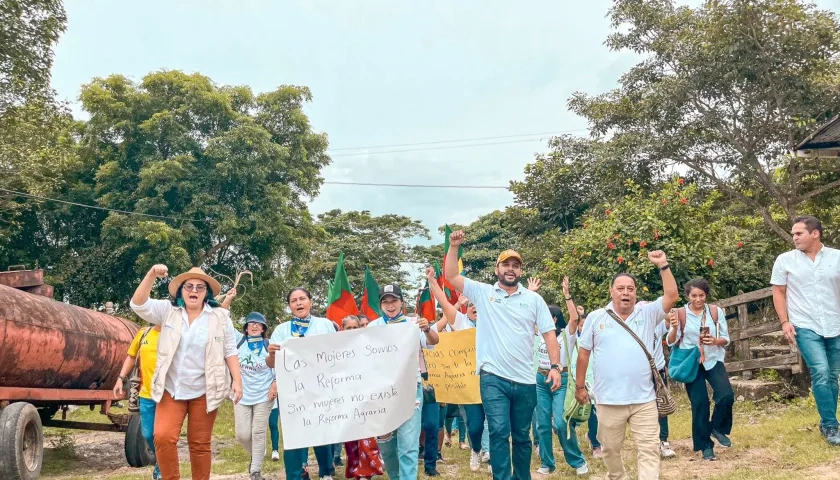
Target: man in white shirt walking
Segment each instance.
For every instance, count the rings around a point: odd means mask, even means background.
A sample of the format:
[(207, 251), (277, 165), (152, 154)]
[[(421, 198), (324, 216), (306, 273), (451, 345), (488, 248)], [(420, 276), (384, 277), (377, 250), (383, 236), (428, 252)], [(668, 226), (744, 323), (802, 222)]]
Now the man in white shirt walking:
[(820, 418), (820, 432), (830, 445), (840, 446), (840, 431), (836, 413), (838, 402), (838, 376), (840, 372), (840, 251), (824, 246), (821, 241), (823, 229), (820, 221), (811, 215), (795, 218), (791, 232), (795, 249), (778, 256), (774, 265), (771, 278), (774, 305), (782, 326), (783, 333), (790, 343), (796, 343), (812, 377), (812, 388)]
[(610, 480), (628, 480), (621, 456), (628, 423), (637, 446), (639, 480), (659, 479), (660, 465), (658, 412), (656, 407), (654, 380), (647, 356), (639, 344), (618, 321), (622, 322), (640, 338), (651, 354), (655, 349), (655, 330), (679, 297), (678, 288), (664, 251), (650, 251), (648, 259), (659, 268), (663, 286), (663, 296), (652, 302), (640, 306), (636, 304), (636, 278), (629, 274), (622, 273), (613, 278), (610, 291), (612, 300), (605, 308), (594, 311), (588, 315), (579, 340), (578, 364), (576, 371), (576, 398), (583, 404), (590, 401), (585, 386), (585, 377), (591, 354), (593, 354), (594, 394), (598, 412), (599, 438), (602, 444), (603, 456)]
[(552, 390), (560, 388), (560, 353), (553, 319), (546, 303), (539, 295), (523, 287), (521, 282), (523, 258), (513, 250), (502, 251), (497, 260), (495, 270), (498, 281), (495, 285), (484, 284), (464, 277), (458, 270), (458, 251), (465, 238), (464, 231), (456, 231), (450, 237), (450, 248), (446, 256), (445, 275), (452, 286), (472, 300), (481, 319), (477, 324), (476, 339), (477, 372), (480, 377), (480, 388), (484, 412), (487, 417), (490, 441), (490, 462), (494, 480), (530, 480), (532, 444), (529, 434), (533, 413), (536, 406), (536, 380), (533, 370), (533, 334), (535, 326), (545, 339), (551, 364), (548, 377)]

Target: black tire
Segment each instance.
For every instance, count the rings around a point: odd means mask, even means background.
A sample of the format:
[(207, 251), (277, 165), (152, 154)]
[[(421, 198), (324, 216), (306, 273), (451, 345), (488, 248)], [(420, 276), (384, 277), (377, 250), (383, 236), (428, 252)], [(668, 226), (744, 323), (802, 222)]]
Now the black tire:
[(43, 459), (43, 432), (41, 419), (37, 409), (32, 405), (23, 401), (11, 404), (0, 411), (0, 478), (11, 480), (37, 480), (40, 475)]
[(155, 464), (155, 456), (152, 450), (150, 449), (142, 435), (140, 415), (131, 415), (126, 431), (125, 442), (125, 454), (127, 462), (131, 467), (140, 468)]

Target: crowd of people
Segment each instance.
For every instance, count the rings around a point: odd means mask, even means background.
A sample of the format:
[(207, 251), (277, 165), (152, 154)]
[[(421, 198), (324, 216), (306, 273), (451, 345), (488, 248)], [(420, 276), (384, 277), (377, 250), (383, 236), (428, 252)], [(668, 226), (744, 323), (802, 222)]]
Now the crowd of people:
[[(425, 394), (426, 366), (420, 354), (414, 414), (393, 432), (340, 445), (313, 445), (320, 479), (333, 480), (336, 465), (346, 461), (345, 478), (361, 480), (386, 474), (393, 480), (417, 480), (420, 461), (427, 476), (437, 476), (444, 445), (470, 450), (469, 469), (477, 473), (484, 462), (495, 480), (530, 479), (533, 449), (539, 458), (538, 475), (551, 475), (557, 468), (552, 440), (556, 434), (566, 465), (578, 475), (588, 475), (589, 466), (576, 430), (578, 425), (587, 424), (591, 458), (604, 461), (610, 480), (628, 479), (621, 455), (628, 425), (634, 436), (639, 480), (659, 479), (661, 459), (676, 456), (668, 441), (669, 379), (684, 382), (691, 408), (693, 450), (708, 462), (716, 459), (714, 447), (732, 448), (734, 394), (723, 362), (730, 340), (724, 309), (710, 303), (710, 283), (700, 277), (684, 284), (685, 305), (674, 308), (681, 296), (665, 251), (649, 251), (648, 259), (661, 275), (662, 296), (647, 302), (637, 299), (638, 279), (624, 272), (611, 279), (609, 304), (587, 314), (572, 298), (569, 278), (562, 280), (565, 308), (547, 304), (539, 294), (540, 280), (530, 278), (527, 289), (522, 283), (524, 260), (516, 251), (506, 250), (499, 255), (494, 270), (498, 282), (491, 285), (467, 278), (458, 268), (458, 252), (466, 237), (462, 230), (451, 234), (444, 270), (446, 281), (462, 295), (456, 304), (450, 304), (431, 267), (426, 270), (429, 288), (443, 311), (436, 322), (405, 312), (405, 300), (399, 284), (384, 285), (379, 291), (380, 319), (349, 315), (340, 325), (312, 314), (312, 294), (302, 286), (291, 291), (286, 299), (293, 318), (268, 333), (268, 323), (261, 313), (248, 314), (241, 332), (235, 331), (228, 309), (237, 292), (229, 291), (221, 305), (213, 300), (221, 290), (219, 283), (196, 267), (169, 282), (170, 300), (149, 299), (155, 280), (169, 275), (163, 264), (152, 267), (135, 292), (130, 307), (152, 326), (140, 330), (130, 347), (114, 392), (120, 398), (135, 365), (140, 375), (139, 407), (142, 434), (157, 458), (153, 479), (180, 479), (177, 442), (186, 419), (192, 479), (210, 478), (212, 430), (220, 404), (230, 397), (234, 402), (236, 439), (250, 455), (249, 478), (259, 480), (271, 437), (271, 460), (280, 460), (275, 358), (287, 340), (409, 322), (416, 325), (418, 349), (433, 349), (442, 333), (476, 328), (476, 362), (482, 403), (444, 406)], [(778, 257), (771, 278), (774, 302), (786, 339), (797, 344), (811, 373), (822, 435), (832, 445), (840, 445), (836, 412), (840, 369), (840, 251), (822, 245), (822, 225), (815, 217), (799, 217), (792, 228), (795, 249)], [(309, 448), (282, 451), (287, 479), (307, 478)]]

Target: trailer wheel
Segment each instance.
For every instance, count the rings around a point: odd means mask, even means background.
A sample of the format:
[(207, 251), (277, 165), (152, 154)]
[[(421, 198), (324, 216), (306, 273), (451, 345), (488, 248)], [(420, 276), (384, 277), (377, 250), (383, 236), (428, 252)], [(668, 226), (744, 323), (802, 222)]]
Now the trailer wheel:
[(155, 456), (142, 435), (140, 415), (131, 415), (127, 427), (125, 439), (125, 454), (127, 462), (131, 467), (139, 468), (155, 464)]
[(14, 480), (35, 480), (39, 477), (43, 460), (43, 436), (42, 423), (38, 411), (33, 405), (23, 402), (15, 402), (0, 411), (0, 478)]

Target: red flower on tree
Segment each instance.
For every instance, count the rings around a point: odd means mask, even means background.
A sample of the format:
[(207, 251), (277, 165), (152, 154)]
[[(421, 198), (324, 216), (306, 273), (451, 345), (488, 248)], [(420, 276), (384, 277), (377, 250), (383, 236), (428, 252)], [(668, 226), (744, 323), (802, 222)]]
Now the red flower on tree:
[(742, 241), (741, 241), (737, 243), (737, 247), (740, 248), (742, 248), (744, 246), (744, 242)]
[(608, 242), (610, 243), (607, 243), (607, 248), (611, 250), (616, 248), (614, 244), (612, 242)]
[(667, 205), (668, 204), (668, 200), (667, 199), (663, 199), (662, 202), (663, 205)]
[(687, 199), (684, 197), (683, 196), (680, 200), (680, 201), (683, 205), (687, 204)]
[(621, 256), (617, 257), (618, 264), (619, 263), (624, 263), (624, 257), (622, 256)]
[(605, 212), (606, 215), (609, 216), (611, 212), (611, 210), (610, 209), (606, 209)]
[(660, 234), (657, 228), (656, 230), (655, 228), (654, 233), (654, 239), (659, 239), (660, 235)]
[(645, 241), (641, 241), (640, 243), (640, 247), (645, 248), (643, 247), (647, 247), (648, 243)]
[(714, 261), (715, 260), (711, 259), (709, 260), (708, 260), (707, 264), (709, 265), (707, 266), (713, 267), (714, 265)]
[(678, 180), (678, 184), (680, 185), (684, 185), (685, 181), (684, 178), (679, 178)]

